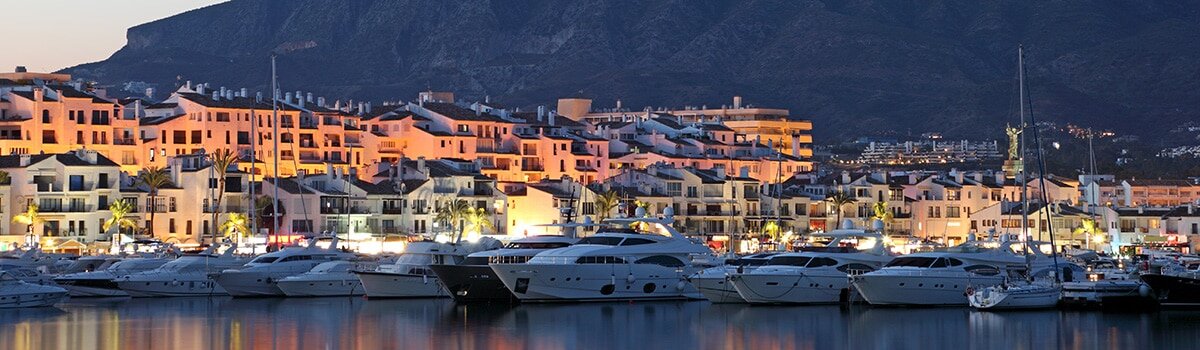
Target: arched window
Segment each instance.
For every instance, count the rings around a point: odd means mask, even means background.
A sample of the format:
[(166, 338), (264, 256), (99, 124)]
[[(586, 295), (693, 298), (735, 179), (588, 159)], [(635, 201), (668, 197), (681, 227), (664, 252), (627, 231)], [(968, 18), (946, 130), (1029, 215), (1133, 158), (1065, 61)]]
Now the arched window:
[(656, 256), (645, 257), (634, 262), (637, 264), (653, 264), (662, 266), (675, 268), (676, 267), (683, 267), (684, 263), (677, 258), (671, 256), (663, 255), (654, 255)]

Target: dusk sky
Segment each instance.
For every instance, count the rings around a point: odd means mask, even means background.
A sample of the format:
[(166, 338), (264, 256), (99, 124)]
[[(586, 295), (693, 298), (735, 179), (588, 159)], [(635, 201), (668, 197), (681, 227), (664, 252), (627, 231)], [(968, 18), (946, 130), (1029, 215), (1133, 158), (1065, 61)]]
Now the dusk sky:
[(224, 2), (226, 0), (108, 0), (102, 1), (46, 0), (31, 1), (3, 0), (0, 4), (0, 12), (5, 14), (6, 41), (8, 50), (0, 56), (0, 71), (8, 72), (20, 65), (26, 66), (30, 71), (53, 71), (79, 64), (105, 59), (125, 44), (127, 28), (208, 5)]

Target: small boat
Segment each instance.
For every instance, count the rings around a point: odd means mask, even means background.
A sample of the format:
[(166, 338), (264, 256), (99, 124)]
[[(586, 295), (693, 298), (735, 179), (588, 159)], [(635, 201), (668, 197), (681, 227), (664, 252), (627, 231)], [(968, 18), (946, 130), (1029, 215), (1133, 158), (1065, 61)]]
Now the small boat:
[(499, 248), (499, 242), (493, 239), (487, 239), (488, 243), (483, 241), (473, 244), (455, 244), (426, 241), (409, 243), (403, 252), (393, 264), (380, 265), (377, 269), (371, 271), (357, 270), (353, 271), (359, 278), (368, 298), (426, 298), (449, 297), (449, 293), (440, 285), (437, 275), (430, 269), (430, 265), (439, 264), (452, 265), (462, 263), (468, 254), (478, 251)]
[(979, 290), (968, 290), (968, 303), (974, 308), (984, 310), (1007, 309), (1030, 309), (1055, 307), (1060, 302), (1062, 291), (1061, 285), (1053, 281), (1021, 281), (1006, 283), (1000, 285), (986, 287)]
[(132, 274), (156, 269), (171, 260), (163, 258), (133, 258), (118, 261), (105, 268), (94, 271), (65, 274), (54, 278), (54, 282), (66, 289), (72, 297), (126, 297), (130, 295), (118, 287), (115, 279)]
[(1138, 278), (1137, 274), (1109, 266), (1104, 264), (1104, 259), (1090, 265), (1085, 280), (1064, 282), (1062, 286), (1062, 301), (1064, 305), (1073, 306), (1114, 306), (1121, 307), (1145, 304), (1152, 301), (1150, 294), (1150, 288)]
[(286, 277), (302, 274), (325, 262), (341, 260), (349, 260), (354, 258), (353, 254), (342, 252), (337, 249), (338, 243), (338, 238), (335, 234), (329, 247), (324, 249), (316, 246), (316, 238), (310, 239), (307, 246), (287, 247), (277, 251), (260, 255), (242, 266), (224, 270), (214, 277), (215, 282), (229, 294), (234, 297), (274, 297), (285, 296), (284, 292), (276, 285), (277, 281)]
[(702, 295), (712, 303), (745, 303), (746, 299), (740, 296), (730, 280), (732, 274), (745, 272), (766, 264), (768, 260), (780, 252), (764, 252), (733, 259), (727, 259), (724, 265), (705, 269), (687, 279), (698, 288)]
[(0, 308), (9, 308), (42, 307), (51, 306), (57, 303), (67, 296), (67, 291), (60, 287), (49, 285), (41, 285), (28, 283), (16, 278), (6, 271), (0, 273)]
[(377, 267), (379, 263), (372, 261), (368, 262), (343, 260), (336, 260), (322, 263), (316, 266), (309, 271), (301, 274), (285, 277), (275, 282), (276, 287), (289, 297), (318, 297), (341, 296), (361, 296), (365, 294), (365, 290), (354, 270), (369, 270)]

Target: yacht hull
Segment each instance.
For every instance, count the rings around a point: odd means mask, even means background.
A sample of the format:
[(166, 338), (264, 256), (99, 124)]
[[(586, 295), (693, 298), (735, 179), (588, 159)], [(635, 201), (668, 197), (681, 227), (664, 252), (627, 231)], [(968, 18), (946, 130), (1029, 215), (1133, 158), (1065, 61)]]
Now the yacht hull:
[(177, 297), (202, 296), (229, 295), (219, 284), (205, 276), (185, 276), (172, 278), (121, 278), (117, 280), (118, 287), (133, 297)]
[(830, 304), (840, 302), (849, 283), (845, 274), (835, 275), (806, 273), (802, 274), (745, 273), (732, 276), (731, 283), (741, 297), (751, 304)]
[(499, 301), (515, 301), (516, 297), (508, 290), (500, 279), (488, 265), (431, 265), (430, 269), (437, 275), (438, 279), (455, 301), (461, 303)]
[(287, 276), (263, 272), (225, 271), (213, 278), (230, 296), (237, 297), (280, 297), (286, 295), (276, 285), (276, 281)]
[(644, 264), (491, 264), (492, 268), (511, 292), (523, 302), (588, 301), (651, 300), (690, 299), (701, 300), (705, 298), (697, 288), (686, 280), (684, 272), (658, 265)]
[(707, 276), (690, 278), (690, 280), (704, 297), (712, 303), (745, 303), (748, 301), (740, 295), (725, 275), (717, 277)]
[(1200, 306), (1200, 279), (1154, 274), (1141, 275), (1142, 280), (1147, 283), (1161, 304), (1172, 306)]
[(1005, 290), (997, 286), (985, 288), (969, 293), (968, 301), (971, 306), (982, 310), (1021, 309), (1053, 308), (1058, 305), (1061, 297), (1061, 289), (1052, 287), (1009, 289)]
[(68, 291), (68, 295), (72, 297), (128, 297), (130, 294), (120, 289), (115, 281), (109, 278), (93, 278), (89, 279), (55, 279), (57, 284)]
[(961, 276), (917, 275), (898, 274), (866, 274), (853, 277), (852, 285), (870, 305), (895, 306), (967, 306), (966, 290), (969, 286), (976, 289), (998, 285), (1004, 281), (999, 276), (987, 277), (975, 276), (971, 277)]
[(1094, 306), (1098, 305), (1104, 307), (1129, 307), (1150, 303), (1154, 300), (1150, 296), (1150, 288), (1140, 281), (1134, 280), (1103, 280), (1097, 281), (1064, 282), (1062, 289), (1062, 303), (1069, 306)]
[(366, 294), (359, 279), (352, 275), (341, 277), (307, 278), (301, 279), (293, 277), (282, 279), (276, 282), (276, 286), (288, 297), (321, 297), (344, 296), (360, 296)]
[(39, 307), (45, 307), (52, 306), (63, 300), (67, 295), (67, 290), (60, 288), (46, 286), (52, 289), (23, 291), (18, 293), (3, 294), (0, 300), (0, 309)]
[(427, 298), (448, 297), (449, 295), (440, 285), (436, 276), (404, 274), (397, 273), (356, 271), (366, 295), (369, 298)]

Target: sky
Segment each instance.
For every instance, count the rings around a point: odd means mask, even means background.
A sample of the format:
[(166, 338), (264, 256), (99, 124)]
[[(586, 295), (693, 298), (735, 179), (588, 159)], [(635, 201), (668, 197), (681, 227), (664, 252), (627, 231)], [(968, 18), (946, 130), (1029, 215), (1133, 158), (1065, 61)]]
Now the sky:
[(227, 0), (0, 0), (0, 13), (4, 14), (4, 49), (0, 54), (0, 72), (10, 72), (18, 65), (26, 66), (30, 71), (49, 72), (76, 65), (105, 59), (124, 45), (127, 28)]

